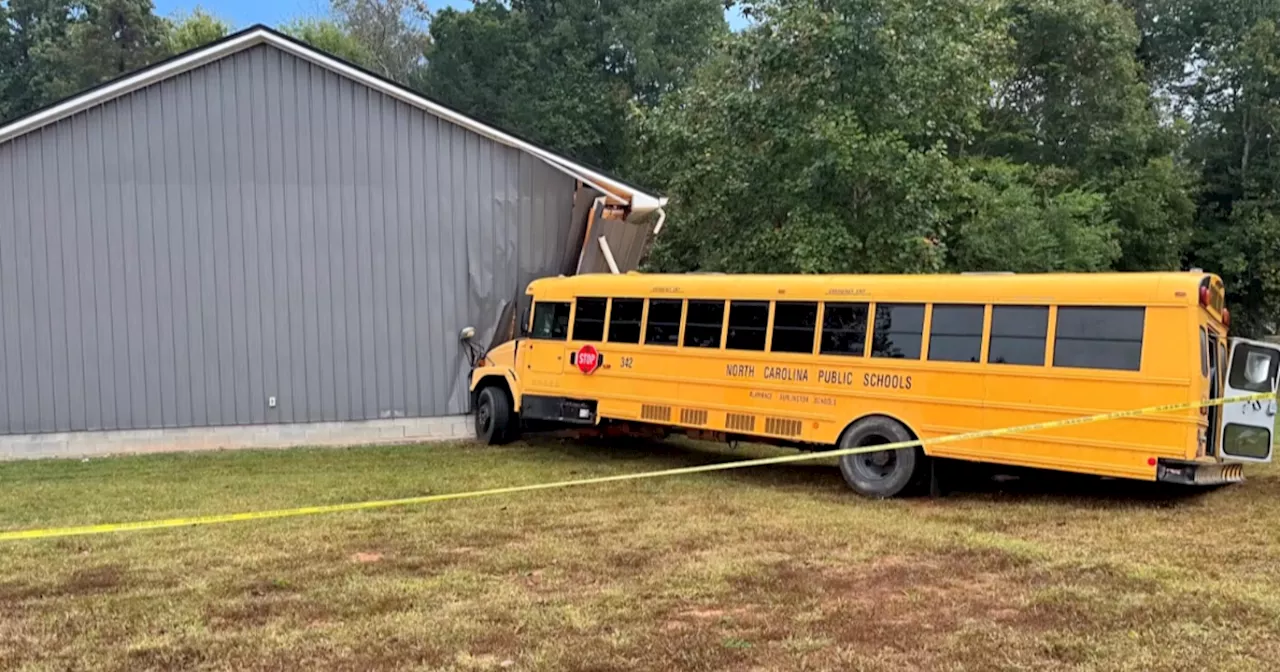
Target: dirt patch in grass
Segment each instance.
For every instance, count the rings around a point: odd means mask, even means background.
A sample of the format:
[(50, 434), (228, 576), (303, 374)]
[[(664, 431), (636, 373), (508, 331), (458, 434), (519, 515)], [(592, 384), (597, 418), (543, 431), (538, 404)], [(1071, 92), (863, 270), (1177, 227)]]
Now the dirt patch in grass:
[(215, 603), (206, 610), (206, 622), (211, 629), (251, 629), (260, 628), (274, 622), (292, 626), (306, 626), (331, 621), (335, 616), (334, 611), (324, 603), (311, 600), (295, 594), (253, 596), (241, 600)]
[(121, 566), (113, 564), (106, 564), (74, 570), (64, 578), (48, 584), (30, 584), (17, 581), (7, 581), (0, 584), (0, 603), (63, 597), (86, 597), (120, 590), (128, 584), (127, 571)]
[(128, 650), (125, 659), (118, 669), (143, 670), (179, 670), (194, 669), (211, 660), (212, 652), (202, 647), (183, 644), (171, 645), (145, 646)]
[(120, 587), (125, 581), (125, 569), (112, 563), (74, 571), (68, 579), (61, 584), (59, 592), (63, 594), (74, 595), (91, 594), (113, 589)]
[(1027, 574), (1019, 570), (1021, 563), (1003, 554), (956, 551), (952, 553), (921, 556), (886, 556), (855, 565), (825, 565), (793, 561), (783, 562), (735, 580), (733, 593), (756, 606), (751, 612), (761, 627), (756, 636), (780, 642), (796, 635), (795, 620), (785, 615), (801, 613), (807, 635), (818, 635), (867, 651), (891, 650), (899, 653), (919, 650), (946, 637), (967, 622), (985, 621), (1002, 622), (1020, 628), (1043, 629), (1040, 616), (1027, 609), (1026, 598), (1032, 587)]
[(4, 581), (0, 583), (0, 604), (5, 605), (9, 605), (39, 596), (42, 592), (37, 588), (21, 581)]

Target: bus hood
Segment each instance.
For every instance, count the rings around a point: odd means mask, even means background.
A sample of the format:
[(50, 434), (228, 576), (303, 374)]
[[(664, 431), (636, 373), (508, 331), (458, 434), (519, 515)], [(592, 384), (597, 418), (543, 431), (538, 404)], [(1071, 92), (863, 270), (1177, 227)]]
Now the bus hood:
[(515, 341), (509, 341), (498, 345), (486, 352), (482, 366), (493, 366), (511, 369), (515, 369)]

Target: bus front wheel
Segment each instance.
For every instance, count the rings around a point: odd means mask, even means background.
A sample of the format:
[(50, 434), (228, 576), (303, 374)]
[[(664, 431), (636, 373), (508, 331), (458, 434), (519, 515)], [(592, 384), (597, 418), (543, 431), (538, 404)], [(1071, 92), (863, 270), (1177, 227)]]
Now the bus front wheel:
[(475, 427), (477, 438), (483, 443), (489, 445), (498, 445), (508, 443), (515, 437), (517, 421), (512, 411), (512, 404), (509, 396), (503, 389), (495, 385), (488, 385), (481, 389), (476, 399), (475, 416)]
[[(901, 494), (915, 483), (925, 459), (919, 446), (899, 449), (858, 453), (840, 456), (840, 469), (847, 484), (862, 495), (875, 498), (888, 498)], [(901, 423), (886, 417), (875, 416), (858, 420), (842, 436), (839, 447), (843, 449), (868, 447), (910, 441), (914, 438)]]

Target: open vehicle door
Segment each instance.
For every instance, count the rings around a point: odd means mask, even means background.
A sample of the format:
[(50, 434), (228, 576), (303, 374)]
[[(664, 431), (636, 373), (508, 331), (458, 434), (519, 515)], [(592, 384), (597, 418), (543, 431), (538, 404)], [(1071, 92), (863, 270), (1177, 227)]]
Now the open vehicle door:
[[(1223, 419), (1219, 441), (1222, 459), (1230, 461), (1269, 462), (1272, 457), (1277, 408), (1277, 401), (1274, 396), (1270, 399), (1227, 404), (1223, 405)], [(1230, 342), (1230, 353), (1224, 396), (1228, 398), (1259, 393), (1275, 393), (1280, 375), (1280, 345), (1234, 338)]]

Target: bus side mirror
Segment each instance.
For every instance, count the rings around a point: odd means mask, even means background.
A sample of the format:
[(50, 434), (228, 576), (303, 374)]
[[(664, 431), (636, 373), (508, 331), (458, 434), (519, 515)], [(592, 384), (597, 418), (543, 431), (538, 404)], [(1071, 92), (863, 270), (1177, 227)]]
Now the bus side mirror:
[(527, 308), (526, 310), (522, 310), (517, 330), (520, 337), (527, 337), (529, 332), (529, 312)]
[(474, 338), (476, 331), (474, 327), (469, 326), (462, 329), (460, 333), (459, 337), (461, 341), (465, 342), (469, 341)]

